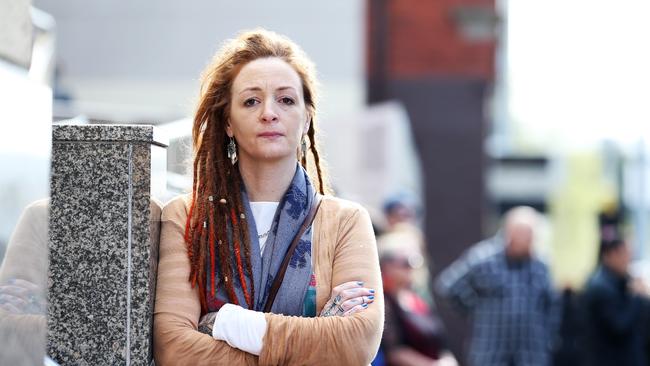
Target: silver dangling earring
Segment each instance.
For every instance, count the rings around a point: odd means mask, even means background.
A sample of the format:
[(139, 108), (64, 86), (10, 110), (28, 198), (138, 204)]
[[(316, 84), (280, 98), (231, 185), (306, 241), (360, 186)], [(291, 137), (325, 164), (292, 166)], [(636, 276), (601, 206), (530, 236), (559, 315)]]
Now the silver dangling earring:
[(236, 145), (235, 141), (233, 137), (230, 137), (230, 139), (229, 143), (227, 147), (227, 155), (230, 160), (231, 160), (231, 164), (234, 165), (237, 161), (238, 160), (237, 156)]
[(306, 140), (305, 135), (302, 136), (301, 147), (302, 159), (306, 159), (307, 149), (307, 144)]

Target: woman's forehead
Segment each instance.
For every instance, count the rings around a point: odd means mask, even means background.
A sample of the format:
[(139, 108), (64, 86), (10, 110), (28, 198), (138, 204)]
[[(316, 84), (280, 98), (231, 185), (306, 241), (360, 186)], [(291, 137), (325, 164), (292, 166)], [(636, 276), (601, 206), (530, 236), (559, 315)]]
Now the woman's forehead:
[(254, 91), (259, 90), (293, 90), (296, 92), (301, 92), (301, 81), (299, 76), (292, 66), (281, 59), (277, 58), (262, 58), (250, 62), (243, 66), (233, 82), (233, 93), (238, 94), (250, 90)]

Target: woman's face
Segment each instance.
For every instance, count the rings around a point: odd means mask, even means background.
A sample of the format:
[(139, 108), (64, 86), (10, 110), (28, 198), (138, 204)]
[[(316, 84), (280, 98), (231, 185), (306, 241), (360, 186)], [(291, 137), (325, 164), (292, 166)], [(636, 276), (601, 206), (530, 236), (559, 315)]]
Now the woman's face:
[(238, 145), (238, 157), (243, 161), (276, 161), (286, 159), (296, 159), (296, 153), (303, 134), (307, 131), (309, 120), (303, 96), (301, 79), (292, 66), (278, 58), (262, 58), (250, 62), (243, 67), (235, 78), (231, 90), (231, 98), (230, 115), (226, 131), (229, 137), (234, 137)]

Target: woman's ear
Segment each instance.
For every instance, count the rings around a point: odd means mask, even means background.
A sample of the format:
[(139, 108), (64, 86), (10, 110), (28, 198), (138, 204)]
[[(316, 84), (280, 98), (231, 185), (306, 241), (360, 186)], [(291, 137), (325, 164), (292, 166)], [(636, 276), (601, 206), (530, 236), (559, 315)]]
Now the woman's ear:
[(228, 137), (233, 137), (234, 135), (234, 134), (231, 127), (230, 119), (227, 119), (225, 124), (226, 130), (226, 134), (227, 132)]

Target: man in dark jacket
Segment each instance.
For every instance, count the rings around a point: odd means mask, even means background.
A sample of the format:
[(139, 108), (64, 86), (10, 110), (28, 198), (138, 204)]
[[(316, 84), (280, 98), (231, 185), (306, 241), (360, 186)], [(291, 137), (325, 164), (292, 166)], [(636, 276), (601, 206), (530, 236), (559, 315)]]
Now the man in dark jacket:
[(631, 255), (629, 245), (620, 239), (602, 241), (601, 246), (600, 264), (587, 283), (584, 296), (585, 304), (587, 332), (586, 337), (587, 344), (586, 353), (587, 365), (610, 366), (648, 366), (644, 348), (648, 334), (646, 327), (648, 311), (648, 289), (638, 280), (633, 279), (627, 274)]

